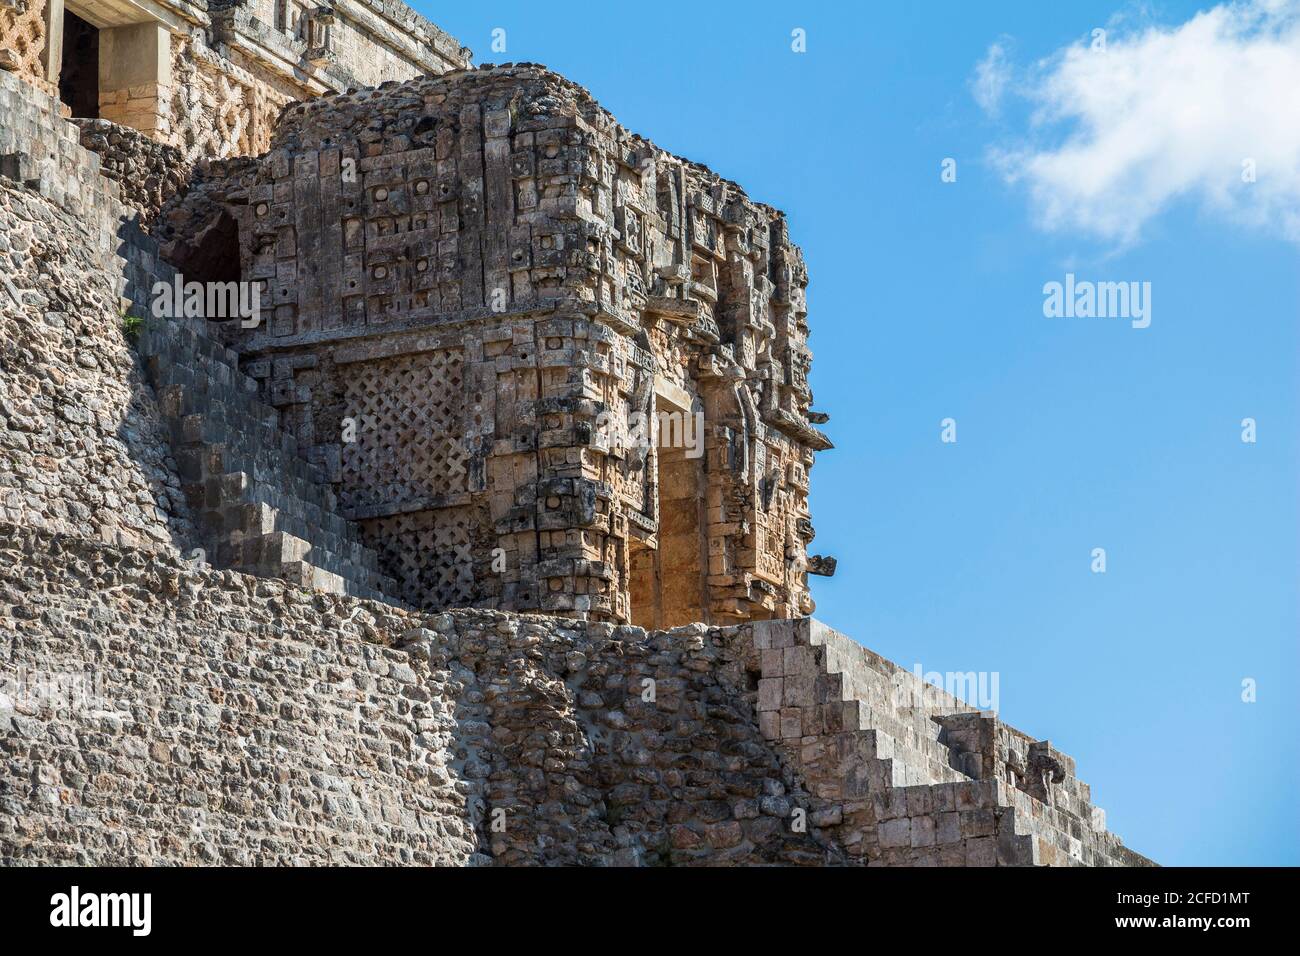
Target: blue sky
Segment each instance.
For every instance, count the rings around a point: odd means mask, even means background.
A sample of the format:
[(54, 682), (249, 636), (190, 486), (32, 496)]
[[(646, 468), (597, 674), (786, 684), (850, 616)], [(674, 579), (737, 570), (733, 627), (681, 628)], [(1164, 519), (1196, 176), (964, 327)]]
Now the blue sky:
[[(840, 558), (836, 577), (816, 580), (817, 617), (910, 669), (999, 672), (1002, 718), (1071, 754), (1125, 843), (1167, 865), (1300, 864), (1297, 554), (1297, 333), (1300, 293), (1295, 127), (1292, 60), (1270, 58), (1279, 75), (1234, 73), (1265, 24), (1217, 37), (1212, 20), (1184, 26), (1204, 4), (1155, 1), (1140, 9), (1109, 3), (682, 3), (586, 5), (571, 17), (539, 3), (415, 4), (485, 62), (539, 61), (585, 85), (625, 126), (742, 184), (753, 197), (784, 209), (809, 265), (815, 407), (828, 411), (835, 449), (820, 456), (813, 474), (814, 550)], [(1126, 319), (1045, 318), (1043, 286), (1070, 272), (1085, 280), (1151, 282), (1151, 326), (1138, 330)], [(1112, 61), (1084, 61), (1096, 28), (1106, 28)], [(1210, 121), (1199, 111), (1221, 88), (1236, 91)], [(1258, 160), (1257, 182), (1241, 184), (1237, 156)], [(957, 443), (940, 442), (940, 420), (956, 420)], [(1213, 74), (1212, 90), (1179, 78), (1190, 62), (1192, 77)], [(941, 182), (941, 161), (957, 160), (957, 182)], [(1257, 442), (1241, 441), (1244, 417), (1257, 420)], [(1093, 548), (1106, 549), (1106, 573), (1092, 573)], [(791, 51), (792, 29), (806, 30), (807, 52)], [(506, 53), (491, 52), (492, 29), (505, 29)], [(1115, 92), (1110, 71), (1121, 67), (1132, 88)], [(1257, 681), (1257, 701), (1241, 701), (1244, 678)], [(1265, 10), (1289, 12), (1292, 0), (1260, 0)]]

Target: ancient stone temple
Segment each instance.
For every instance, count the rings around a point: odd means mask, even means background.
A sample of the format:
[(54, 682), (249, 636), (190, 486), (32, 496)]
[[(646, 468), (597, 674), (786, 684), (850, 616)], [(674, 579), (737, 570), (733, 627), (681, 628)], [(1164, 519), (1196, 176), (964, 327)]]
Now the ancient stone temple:
[(813, 620), (808, 575), (832, 573), (836, 560), (810, 553), (809, 477), (815, 453), (830, 448), (809, 387), (807, 271), (783, 216), (715, 173), (628, 132), (579, 85), (534, 64), (473, 67), (467, 50), (395, 0), (0, 0), (0, 752), (0, 864), (472, 864), (1148, 865), (1112, 833), (1070, 757)]
[[(475, 606), (554, 612), (653, 626), (798, 616), (813, 610), (807, 586), (808, 480), (814, 453), (830, 444), (809, 421), (806, 270), (780, 212), (750, 201), (736, 185), (626, 132), (579, 87), (537, 66), (475, 70), (301, 104), (287, 111), (268, 154), (256, 161), (218, 165), (192, 199), (200, 218), (179, 217), (169, 228), (186, 236), (209, 236), (214, 213), (238, 224), (241, 275), (262, 284), (266, 320), (252, 330), (232, 322), (227, 339), (311, 460), (326, 472), (346, 517), (358, 522), (404, 600), (424, 607)], [(188, 274), (183, 241), (170, 254)]]

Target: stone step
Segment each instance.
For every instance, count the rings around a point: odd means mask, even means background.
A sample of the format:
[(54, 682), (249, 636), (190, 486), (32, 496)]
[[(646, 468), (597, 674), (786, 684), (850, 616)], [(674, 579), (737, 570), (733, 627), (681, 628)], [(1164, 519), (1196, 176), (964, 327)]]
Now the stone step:
[(346, 523), (333, 533), (317, 520), (320, 516), (312, 507), (266, 483), (252, 481), (245, 472), (234, 472), (225, 475), (208, 477), (205, 481), (198, 509), (208, 523), (220, 532), (247, 534), (255, 530), (259, 533), (282, 531), (301, 537), (318, 546), (322, 553), (338, 554), (357, 566), (376, 572), (378, 565), (374, 553), (360, 541), (358, 533)]
[(333, 500), (333, 492), (327, 487), (321, 470), (296, 454), (296, 443), (287, 443), (279, 430), (262, 422), (227, 414), (225, 408), (216, 408), (211, 416), (201, 413), (188, 413), (174, 422), (172, 436), (178, 448), (220, 448), (225, 450), (225, 461), (229, 463), (222, 471), (248, 470), (262, 478), (264, 471), (293, 481), (296, 492), (306, 497)]
[[(847, 685), (845, 671), (828, 669), (825, 673), (826, 701), (838, 700), (851, 705), (849, 722), (862, 729), (873, 728), (883, 730), (901, 746), (920, 753), (927, 759), (946, 765), (951, 765), (952, 750), (940, 740), (941, 729), (930, 721), (925, 724), (925, 737), (912, 725), (902, 723), (882, 708), (874, 706), (866, 700), (856, 696), (854, 690)], [(835, 659), (828, 655), (826, 662), (826, 668), (835, 666)]]
[[(893, 698), (900, 676), (896, 667), (854, 642), (837, 635), (820, 644), (824, 657), (823, 666), (828, 677), (836, 681), (843, 700), (858, 700), (860, 726), (880, 729), (892, 737), (898, 746), (928, 763), (963, 772), (962, 760), (942, 738), (942, 728), (930, 718), (930, 711), (917, 712), (909, 701), (898, 701)], [(939, 709), (945, 713), (972, 709), (953, 699)], [(912, 675), (903, 673), (910, 686)]]
[(299, 456), (296, 441), (279, 427), (279, 412), (258, 400), (256, 382), (238, 370), (238, 355), (183, 323), (150, 318), (141, 335), (140, 350), (170, 427), (173, 449), (185, 491), (208, 532), (211, 559), (215, 566), (228, 567), (338, 592), (376, 598), (397, 586), (380, 572), (377, 555), (361, 541), (358, 527), (337, 513), (337, 500), (319, 468)]
[(242, 473), (248, 477), (248, 485), (244, 492), (248, 500), (262, 502), (337, 536), (356, 536), (355, 525), (338, 514), (336, 498), (331, 490), (297, 477), (288, 479), (265, 461), (254, 461), (248, 453), (232, 452), (225, 446), (215, 444), (182, 449), (176, 453), (187, 462), (186, 472), (194, 473), (187, 467), (193, 454), (201, 459), (199, 473), (191, 479), (186, 474), (181, 477), (197, 482), (232, 473)]
[(318, 544), (281, 531), (276, 531), (269, 534), (247, 538), (235, 544), (221, 546), (218, 553), (218, 560), (233, 567), (259, 567), (271, 571), (281, 566), (305, 563), (357, 585), (378, 591), (385, 587), (391, 588), (394, 582), (375, 570), (358, 566), (324, 549)]
[[(884, 674), (843, 636), (821, 636), (821, 642), (813, 640), (810, 623), (801, 631), (799, 622), (782, 622), (783, 626), (754, 624), (757, 630), (767, 629), (758, 646), (762, 675), (759, 686), (759, 721), (766, 737), (786, 743), (797, 756), (810, 791), (831, 800), (841, 786), (865, 787), (872, 791), (910, 786), (955, 783), (970, 780), (954, 750), (940, 740), (942, 728), (924, 714), (916, 714), (896, 700), (899, 673)], [(807, 742), (819, 739), (829, 743), (811, 746)]]
[(181, 414), (205, 412), (211, 403), (218, 402), (245, 418), (259, 421), (278, 428), (278, 411), (262, 403), (250, 391), (241, 391), (242, 383), (225, 382), (202, 370), (172, 359), (154, 356), (148, 360), (150, 372), (161, 384), (178, 387), (189, 394), (189, 407), (176, 409)]
[(191, 372), (199, 374), (246, 394), (252, 400), (257, 401), (257, 383), (240, 371), (237, 355), (201, 336), (171, 334), (160, 337), (151, 335), (147, 352), (142, 352), (152, 358), (162, 358)]
[(321, 526), (310, 520), (281, 511), (268, 504), (258, 501), (251, 506), (261, 512), (255, 516), (258, 527), (266, 527), (269, 523), (271, 531), (291, 534), (308, 540), (319, 547), (323, 552), (339, 556), (342, 561), (371, 573), (379, 574), (378, 560), (376, 554), (360, 540), (354, 528), (346, 525), (337, 531), (322, 530)]
[(286, 457), (285, 467), (304, 479), (323, 485), (325, 477), (318, 467), (300, 456), (296, 438), (279, 427), (279, 411), (255, 398), (257, 385), (253, 380), (225, 364), (214, 364), (209, 371), (167, 354), (154, 353), (146, 362), (152, 379), (161, 385), (160, 396), (170, 417), (201, 416), (189, 427), (196, 428), (199, 421), (209, 428), (202, 434), (195, 432), (192, 438), (181, 437), (181, 441), (204, 442), (225, 441), (213, 435), (213, 430), (224, 423), (242, 436), (256, 431), (260, 448), (277, 447)]
[(239, 361), (238, 353), (226, 347), (206, 334), (194, 328), (192, 323), (199, 323), (202, 319), (187, 319), (161, 318), (151, 316), (145, 320), (141, 338), (140, 350), (142, 354), (149, 355), (159, 354), (170, 348), (176, 350), (175, 354), (182, 355), (194, 361), (209, 360), (222, 363), (234, 369), (238, 369)]
[[(347, 580), (304, 562), (298, 562), (284, 565), (278, 577), (304, 588), (352, 596), (391, 604), (395, 602), (379, 590)], [(250, 570), (236, 568), (247, 573), (258, 573)]]
[[(840, 726), (846, 731), (872, 731), (888, 743), (881, 746), (886, 758), (893, 760), (897, 769), (892, 775), (895, 785), (901, 786), (932, 781), (945, 782), (966, 779), (961, 762), (951, 748), (940, 740), (941, 728), (928, 719), (919, 726), (896, 719), (886, 708), (854, 693), (858, 691), (848, 680), (846, 671), (826, 669), (843, 664), (832, 654), (823, 654), (814, 705), (840, 708)], [(917, 774), (918, 769), (924, 769), (924, 774)]]
[(267, 517), (239, 518), (248, 506), (230, 503), (215, 518), (210, 512), (203, 515), (211, 532), (208, 548), (208, 559), (214, 566), (242, 568), (266, 576), (279, 576), (281, 565), (302, 561), (310, 563), (342, 578), (375, 590), (393, 590), (395, 584), (379, 571), (374, 553), (358, 543), (336, 540), (301, 522), (293, 523), (283, 521), (273, 512)]

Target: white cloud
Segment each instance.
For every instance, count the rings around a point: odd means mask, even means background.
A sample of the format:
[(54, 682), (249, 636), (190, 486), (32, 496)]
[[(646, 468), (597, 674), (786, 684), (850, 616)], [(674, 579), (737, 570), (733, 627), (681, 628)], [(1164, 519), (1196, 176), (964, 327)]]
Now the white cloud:
[[(1102, 52), (1092, 49), (1092, 36), (1053, 55), (1019, 76), (1014, 90), (1035, 108), (1023, 141), (994, 147), (992, 154), (1009, 181), (1025, 184), (1044, 228), (1082, 231), (1123, 245), (1137, 240), (1143, 225), (1176, 200), (1188, 198), (1229, 219), (1300, 243), (1300, 0), (1249, 0), (1217, 6), (1176, 27), (1151, 27), (1123, 36), (1112, 26)], [(980, 79), (994, 71), (993, 47), (972, 80), (978, 101), (993, 113), (1003, 95), (984, 96), (999, 83)], [(1243, 163), (1253, 161), (1256, 182), (1243, 182)]]
[(990, 45), (985, 57), (976, 67), (975, 74), (971, 82), (972, 94), (981, 108), (992, 115), (997, 115), (1011, 77), (1011, 72), (1004, 43), (1000, 41)]

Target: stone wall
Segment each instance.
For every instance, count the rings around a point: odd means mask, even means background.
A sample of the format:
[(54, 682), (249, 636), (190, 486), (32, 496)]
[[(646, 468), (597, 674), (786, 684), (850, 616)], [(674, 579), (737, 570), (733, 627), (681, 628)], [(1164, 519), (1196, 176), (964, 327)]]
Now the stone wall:
[[(715, 629), (696, 624), (666, 632), (489, 611), (418, 614), (363, 600), (303, 591), (275, 581), (194, 568), (174, 558), (0, 524), (0, 863), (228, 863), (699, 865), (749, 864), (910, 865), (1145, 864), (1104, 830), (1079, 830), (1080, 852), (1059, 854), (1049, 807), (1030, 794), (950, 769), (938, 784), (906, 748), (908, 722), (891, 695), (852, 697), (854, 687), (880, 680), (850, 662), (834, 673), (825, 664), (848, 659), (826, 629), (807, 621)], [(782, 651), (785, 709), (820, 714), (821, 728), (797, 714), (799, 737), (774, 733), (764, 719), (772, 650)], [(815, 681), (796, 676), (797, 658), (821, 669)], [(837, 747), (840, 777), (824, 777), (829, 749)], [(802, 643), (818, 627), (822, 644)]]
[(121, 3), (106, 6), (93, 0), (0, 0), (0, 68), (50, 95), (59, 95), (59, 84), (76, 72), (62, 73), (64, 13), (76, 13), (96, 29), (94, 51), (74, 65), (82, 77), (98, 78), (81, 116), (93, 115), (139, 130), (156, 141), (180, 149), (186, 160), (256, 154), (266, 150), (275, 117), (287, 103), (336, 91), (467, 67), (471, 52), (398, 0), (333, 0), (328, 5), (291, 0), (161, 0), (144, 7)]
[(104, 120), (73, 120), (81, 130), (81, 146), (101, 156), (100, 175), (120, 185), (123, 203), (140, 212), (140, 226), (148, 230), (164, 205), (188, 183), (191, 167), (176, 148), (159, 143), (139, 131)]
[(155, 244), (137, 227), (138, 214), (121, 202), (118, 184), (100, 175), (100, 156), (79, 146), (80, 129), (59, 117), (57, 101), (8, 73), (0, 77), (0, 184), (0, 519), (95, 539), (168, 550), (185, 549), (193, 543), (195, 530), (171, 459), (168, 432), (127, 339), (127, 314), (146, 311), (154, 278), (170, 279), (173, 270), (157, 258)]
[(191, 568), (178, 561), (2, 525), (0, 542), (0, 863), (321, 863), (677, 864), (835, 861), (839, 853), (789, 826), (794, 806), (777, 755), (762, 741), (748, 701), (734, 686), (744, 675), (725, 634), (700, 627), (661, 634), (488, 612), (417, 616), (369, 602), (298, 591), (281, 583)]
[(443, 701), (430, 697), (427, 674), (416, 674), (407, 655), (366, 638), (385, 624), (362, 607), (348, 607), (272, 582), (225, 573), (191, 571), (182, 563), (8, 527), (0, 531), (0, 666), (5, 678), (0, 707), (0, 863), (37, 864), (460, 864), (471, 861), (474, 843), (464, 820), (465, 799), (443, 746), (456, 722)]
[[(227, 0), (212, 5), (217, 32), (236, 59), (243, 59), (246, 66), (272, 56), (301, 65), (336, 91), (409, 79), (424, 73), (440, 73), (467, 66), (471, 53), (458, 42), (399, 0), (338, 0), (328, 5), (308, 0)], [(323, 19), (315, 12), (327, 5), (333, 14)], [(251, 48), (254, 44), (262, 49), (254, 54)]]
[(262, 77), (210, 48), (201, 34), (174, 35), (171, 42), (172, 79), (165, 107), (171, 122), (171, 131), (165, 141), (179, 149), (186, 161), (242, 155), (255, 155), (268, 149), (275, 120), (281, 109), (301, 93), (294, 85), (273, 77)]
[(109, 283), (114, 293), (109, 308), (144, 314), (151, 306), (150, 292), (156, 280), (170, 281), (175, 271), (158, 257), (157, 243), (140, 228), (139, 212), (122, 202), (120, 184), (101, 174), (101, 156), (81, 146), (81, 128), (63, 119), (59, 101), (14, 75), (0, 70), (0, 148), (0, 175), (33, 191), (69, 218), (78, 246), (97, 264), (100, 275), (88, 278)]
[(35, 192), (0, 178), (0, 517), (7, 521), (97, 539), (160, 548), (183, 547), (193, 532), (152, 392), (145, 386), (125, 336), (123, 307), (116, 290), (117, 278), (95, 254), (84, 225)]

